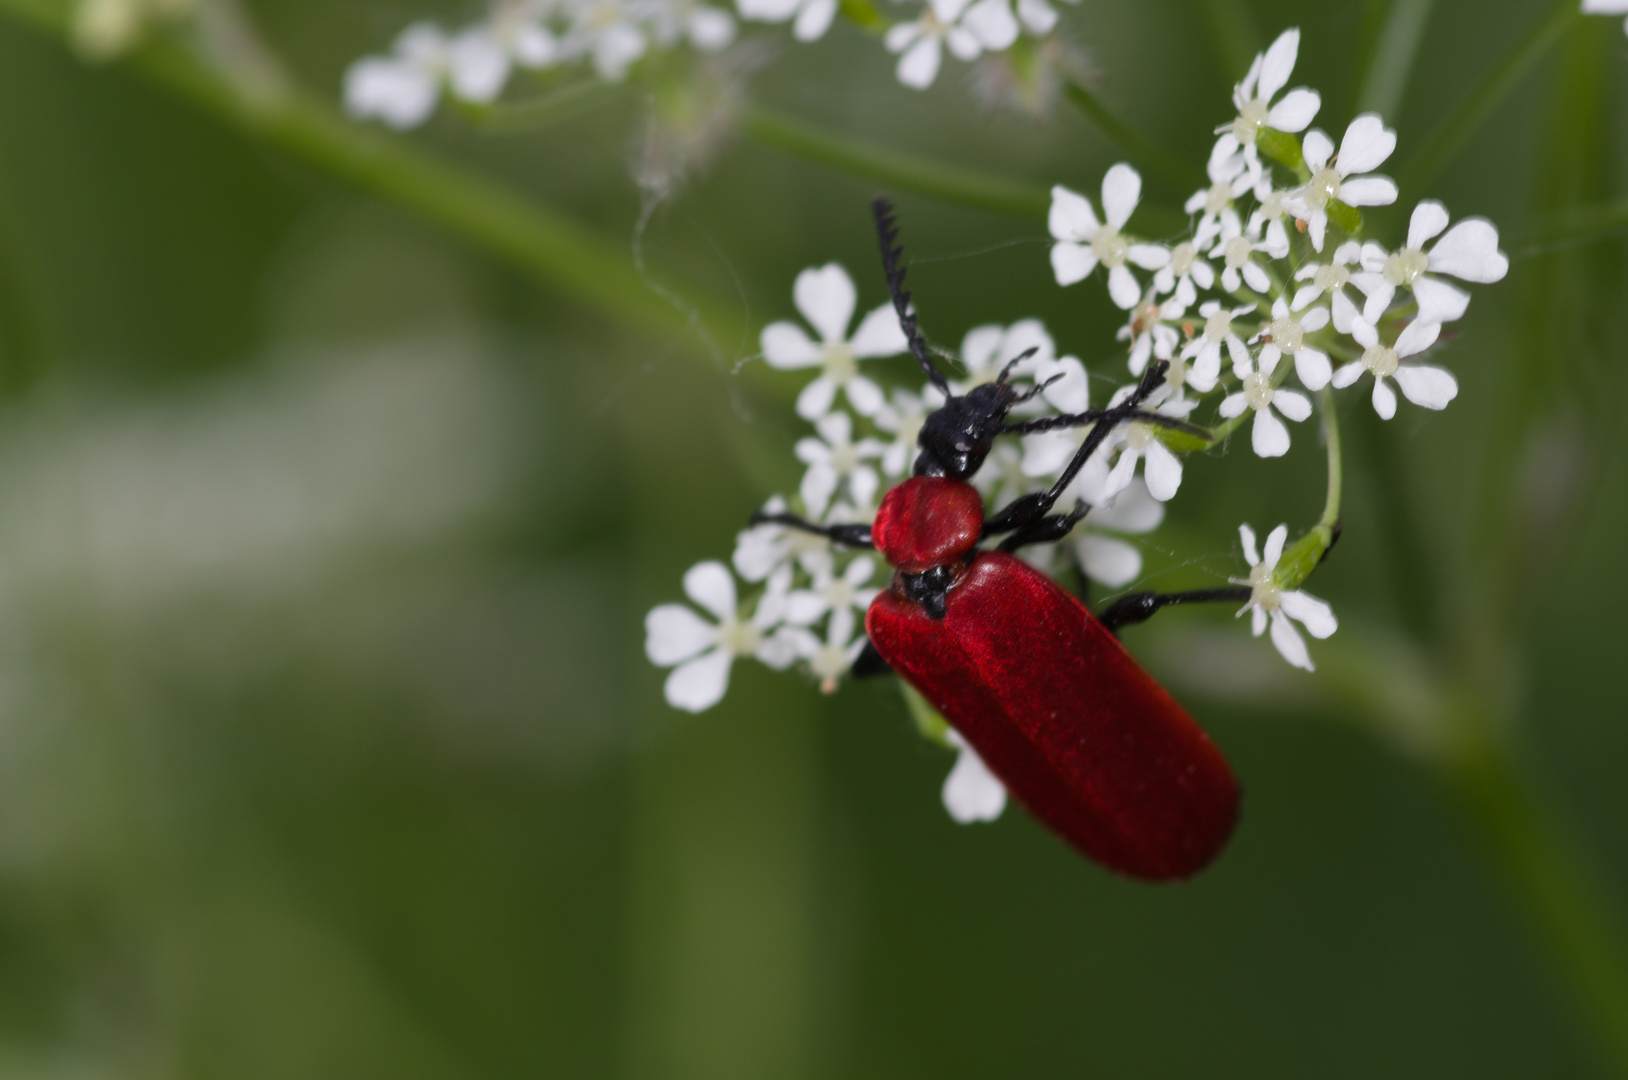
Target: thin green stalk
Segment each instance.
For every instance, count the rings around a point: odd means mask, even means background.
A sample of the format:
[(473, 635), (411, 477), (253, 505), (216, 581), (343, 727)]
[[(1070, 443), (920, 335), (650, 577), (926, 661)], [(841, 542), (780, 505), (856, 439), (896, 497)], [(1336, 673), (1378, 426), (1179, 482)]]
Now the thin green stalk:
[(1319, 402), (1324, 422), (1328, 470), (1327, 491), (1324, 510), (1319, 522), (1319, 528), (1333, 529), (1340, 521), (1343, 486), (1343, 455), (1340, 431), (1332, 387), (1326, 384), (1319, 393)]
[(1393, 0), (1358, 97), (1357, 112), (1377, 112), (1392, 119), (1403, 96), (1435, 0)]
[(1534, 64), (1559, 41), (1575, 19), (1580, 17), (1577, 0), (1558, 0), (1554, 7), (1536, 22), (1494, 66), (1483, 81), (1438, 128), (1422, 149), (1402, 171), (1399, 183), (1403, 191), (1418, 195), (1457, 154), (1468, 140)]
[(1503, 744), (1485, 730), (1493, 725), (1489, 717), (1475, 723), (1478, 734), (1437, 762), (1439, 775), (1496, 866), (1610, 1065), (1617, 1075), (1628, 1075), (1628, 954), (1615, 911), (1577, 851), (1565, 827), (1531, 790)]
[(836, 134), (754, 104), (742, 116), (742, 129), (757, 141), (826, 166), (897, 188), (960, 205), (1032, 219), (1045, 220), (1051, 197), (1043, 188), (925, 159)]
[(1069, 81), (1064, 88), (1069, 100), (1105, 134), (1138, 161), (1153, 171), (1177, 191), (1185, 193), (1207, 184), (1202, 172), (1147, 140), (1111, 113), (1096, 95), (1077, 81)]
[[(132, 53), (127, 62), (133, 69), (247, 135), (408, 210), (521, 269), (544, 284), (646, 332), (699, 345), (694, 324), (717, 328), (739, 322), (728, 306), (688, 284), (683, 291), (688, 315), (657, 293), (635, 267), (629, 245), (611, 243), (515, 189), (422, 150), (403, 139), (347, 121), (328, 105), (285, 84), (238, 85), (191, 51), (167, 40), (156, 40)], [(0, 0), (0, 12), (64, 40), (67, 30), (64, 10), (47, 0)]]

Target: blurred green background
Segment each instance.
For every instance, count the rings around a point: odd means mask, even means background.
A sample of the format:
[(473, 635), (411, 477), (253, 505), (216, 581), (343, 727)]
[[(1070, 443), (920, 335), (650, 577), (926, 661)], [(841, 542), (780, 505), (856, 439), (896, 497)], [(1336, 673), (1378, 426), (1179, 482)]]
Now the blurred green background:
[[(1081, 860), (1015, 809), (993, 826), (956, 827), (937, 801), (949, 756), (915, 736), (893, 685), (853, 683), (824, 699), (799, 679), (741, 663), (723, 705), (693, 718), (668, 709), (642, 649), (644, 611), (677, 596), (684, 567), (728, 552), (749, 511), (794, 482), (796, 422), (776, 379), (733, 374), (764, 320), (788, 316), (795, 272), (835, 258), (855, 272), (864, 306), (884, 299), (865, 202), (878, 185), (734, 139), (650, 222), (644, 251), (686, 290), (727, 299), (714, 353), (684, 335), (656, 336), (546, 288), (451, 234), (229, 129), (120, 66), (88, 67), (49, 36), (0, 18), (0, 1076), (13, 1077), (1518, 1077), (1604, 1074), (1583, 1020), (1504, 880), (1431, 772), (1273, 666), (1265, 706), (1207, 693), (1192, 632), (1220, 628), (1256, 661), (1271, 655), (1223, 613), (1173, 613), (1126, 635), (1216, 736), (1246, 788), (1242, 826), (1219, 864), (1189, 885), (1159, 888), (1124, 882)], [(1443, 356), (1464, 390), (1448, 412), (1376, 422), (1361, 392), (1342, 402), (1351, 450), (1344, 540), (1309, 587), (1336, 605), (1344, 634), (1393, 633), (1450, 662), (1489, 592), (1507, 597), (1510, 744), (1617, 916), (1628, 893), (1628, 729), (1623, 702), (1625, 480), (1620, 241), (1542, 242), (1555, 214), (1620, 190), (1627, 43), (1618, 20), (1577, 20), (1426, 192), (1502, 227), (1513, 272), (1482, 290)], [(1323, 90), (1322, 127), (1347, 122), (1389, 4), (1090, 0), (1064, 12), (1072, 39), (1096, 61), (1102, 100), (1139, 130), (1200, 166), (1243, 58), (1289, 24), (1305, 30), (1297, 79)], [(983, 109), (954, 61), (929, 93), (902, 90), (882, 49), (842, 22), (817, 46), (790, 44), (749, 84), (753, 98), (836, 131), (1027, 181), (1092, 191), (1120, 152), (1065, 104), (1043, 120)], [(972, 325), (1036, 315), (1095, 371), (1120, 375), (1107, 297), (1051, 282), (1042, 224), (898, 194), (913, 283), (928, 332), (952, 347)], [(627, 172), (644, 122), (642, 91), (632, 88), (545, 132), (486, 134), (446, 111), (414, 140), (581, 220), (630, 257), (642, 202)], [(1146, 554), (1155, 588), (1234, 574), (1237, 523), (1309, 525), (1321, 508), (1323, 463), (1308, 429), (1285, 461), (1200, 455)], [(1404, 161), (1548, 6), (1531, 0), (1439, 0), (1393, 123)], [(383, 0), (257, 0), (248, 11), (291, 71), (333, 101), (346, 64), (422, 14), (457, 23), (478, 7)], [(1184, 195), (1149, 178), (1147, 200), (1174, 208)], [(1404, 216), (1369, 215), (1391, 240)]]

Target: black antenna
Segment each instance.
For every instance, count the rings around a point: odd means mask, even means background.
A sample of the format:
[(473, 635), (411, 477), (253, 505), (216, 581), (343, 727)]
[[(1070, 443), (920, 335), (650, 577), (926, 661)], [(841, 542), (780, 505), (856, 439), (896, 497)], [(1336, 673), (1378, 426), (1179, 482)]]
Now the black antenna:
[(910, 307), (911, 293), (904, 288), (905, 269), (900, 263), (902, 249), (897, 243), (898, 236), (892, 204), (885, 196), (878, 196), (872, 203), (885, 274), (891, 297), (911, 352), (930, 381), (948, 397), (954, 396), (945, 378), (935, 367), (927, 343), (919, 328), (916, 317)]

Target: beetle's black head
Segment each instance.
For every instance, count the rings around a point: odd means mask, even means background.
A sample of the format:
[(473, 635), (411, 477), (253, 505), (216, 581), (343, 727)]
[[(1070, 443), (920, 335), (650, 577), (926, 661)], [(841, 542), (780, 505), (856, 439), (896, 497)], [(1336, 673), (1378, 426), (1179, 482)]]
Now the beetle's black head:
[(942, 476), (963, 481), (969, 479), (982, 466), (1019, 395), (1007, 381), (1004, 371), (997, 381), (977, 386), (964, 395), (953, 396), (926, 418), (918, 438), (920, 451), (913, 468), (915, 475)]

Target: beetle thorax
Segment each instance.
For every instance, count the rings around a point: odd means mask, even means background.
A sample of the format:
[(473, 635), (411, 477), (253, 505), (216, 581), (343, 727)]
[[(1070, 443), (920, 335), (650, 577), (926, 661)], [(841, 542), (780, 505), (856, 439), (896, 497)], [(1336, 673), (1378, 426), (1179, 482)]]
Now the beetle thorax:
[(977, 544), (983, 525), (982, 499), (976, 489), (964, 482), (942, 477), (915, 476), (890, 490), (882, 501), (872, 526), (873, 543), (890, 564), (906, 573), (917, 573), (958, 561)]

